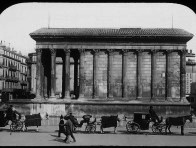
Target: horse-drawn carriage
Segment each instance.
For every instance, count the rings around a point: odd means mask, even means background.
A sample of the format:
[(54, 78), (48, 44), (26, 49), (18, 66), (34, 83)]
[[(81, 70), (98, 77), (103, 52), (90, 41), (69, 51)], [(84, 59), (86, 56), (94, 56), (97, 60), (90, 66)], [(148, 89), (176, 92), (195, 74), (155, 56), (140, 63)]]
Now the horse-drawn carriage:
[(134, 117), (132, 121), (128, 121), (126, 125), (126, 128), (129, 133), (136, 133), (140, 131), (141, 130), (149, 130), (150, 126), (148, 125), (152, 122), (153, 122), (152, 127), (151, 126), (152, 132), (156, 133), (160, 133), (161, 135), (165, 130), (165, 134), (167, 134), (167, 131), (168, 129), (170, 134), (171, 132), (170, 130), (171, 126), (181, 126), (181, 134), (184, 135), (184, 126), (186, 122), (186, 120), (190, 120), (188, 121), (192, 122), (192, 115), (183, 116), (173, 117), (167, 117), (164, 123), (161, 119), (161, 122), (156, 122), (156, 123), (152, 121), (151, 117), (149, 113), (143, 112), (134, 112)]
[(23, 115), (20, 116), (16, 115), (16, 119), (12, 121), (11, 120), (7, 120), (6, 116), (6, 112), (5, 110), (1, 110), (0, 113), (0, 127), (4, 127), (8, 125), (10, 126), (10, 130), (13, 131), (24, 131), (24, 129), (25, 127), (27, 132), (27, 128), (31, 126), (37, 126), (37, 132), (38, 130), (38, 126), (41, 126), (41, 118), (40, 114), (26, 115), (27, 116)]

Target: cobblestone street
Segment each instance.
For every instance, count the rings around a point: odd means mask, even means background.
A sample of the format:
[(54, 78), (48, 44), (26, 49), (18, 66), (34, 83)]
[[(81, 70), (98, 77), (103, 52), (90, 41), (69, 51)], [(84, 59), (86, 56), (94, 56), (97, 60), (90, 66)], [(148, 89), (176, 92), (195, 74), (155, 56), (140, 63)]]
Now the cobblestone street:
[(105, 133), (101, 134), (98, 127), (96, 133), (92, 134), (85, 133), (83, 128), (78, 130), (75, 135), (77, 142), (73, 143), (67, 144), (63, 141), (65, 137), (62, 133), (61, 137), (57, 137), (58, 133), (58, 126), (43, 126), (39, 127), (39, 131), (37, 133), (35, 127), (29, 127), (27, 132), (16, 132), (10, 133), (8, 126), (0, 129), (0, 146), (196, 146), (195, 135), (196, 137), (196, 129), (192, 128), (185, 128), (185, 136), (180, 135), (180, 127), (174, 127), (170, 130), (174, 133), (171, 135), (164, 135), (166, 134), (159, 135), (152, 133), (151, 129), (144, 131), (139, 132), (141, 133), (133, 134), (127, 133), (125, 127), (118, 127), (115, 135), (113, 132), (113, 128), (108, 128), (104, 129)]

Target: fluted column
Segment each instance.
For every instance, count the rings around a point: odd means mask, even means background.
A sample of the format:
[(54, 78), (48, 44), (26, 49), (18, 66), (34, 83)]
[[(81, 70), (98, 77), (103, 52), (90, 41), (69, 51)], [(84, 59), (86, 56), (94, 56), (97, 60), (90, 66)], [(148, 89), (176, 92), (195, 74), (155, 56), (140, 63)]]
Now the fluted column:
[(64, 94), (64, 99), (70, 99), (70, 49), (64, 49), (65, 56), (64, 54), (65, 58), (64, 56), (64, 69), (65, 73), (64, 78), (65, 76), (64, 81), (64, 87), (65, 85), (64, 89), (65, 87)]
[(107, 87), (108, 93), (108, 98), (113, 98), (113, 86), (112, 73), (112, 69), (113, 65), (112, 67), (113, 63), (113, 50), (111, 49), (106, 50), (108, 51), (108, 76), (107, 74), (108, 78), (107, 85), (108, 89)]
[(98, 58), (99, 50), (97, 49), (92, 50), (94, 51), (93, 64), (93, 98), (98, 98), (98, 90), (99, 92), (98, 87), (98, 80), (97, 76), (98, 70)]
[(183, 102), (186, 100), (186, 53), (187, 53), (186, 49), (182, 50), (181, 49), (180, 56), (180, 101)]
[(126, 90), (127, 86), (127, 65), (128, 51), (130, 50), (124, 49), (122, 51), (122, 96), (123, 98), (127, 98), (127, 88)]
[(158, 51), (154, 49), (152, 50), (151, 51), (151, 101), (155, 101), (155, 93), (156, 79), (156, 70), (157, 72), (156, 67), (157, 63), (156, 62), (156, 54)]
[(54, 49), (50, 49), (51, 53), (51, 90), (50, 99), (57, 98), (55, 96), (56, 82), (56, 50)]
[(172, 50), (166, 50), (166, 81), (165, 90), (166, 100), (168, 101), (172, 101), (171, 90), (171, 81), (172, 83), (171, 76), (171, 56)]
[(139, 49), (141, 50), (137, 50), (137, 99), (141, 99), (142, 97), (142, 80), (141, 82), (142, 78), (142, 73), (141, 69), (142, 65), (142, 54), (143, 50)]
[(79, 84), (80, 82), (79, 87), (79, 99), (84, 99), (85, 87), (85, 75), (84, 71), (85, 73), (84, 68), (84, 63), (85, 53), (85, 49), (79, 49), (80, 55), (80, 61), (79, 65), (80, 63), (79, 68)]
[(37, 58), (36, 69), (36, 98), (34, 99), (41, 99), (42, 97), (42, 92), (41, 94), (42, 89), (40, 88), (42, 88), (41, 83), (42, 85), (41, 80), (42, 82), (41, 77), (41, 70), (42, 72), (41, 67), (41, 61), (42, 49), (36, 49)]

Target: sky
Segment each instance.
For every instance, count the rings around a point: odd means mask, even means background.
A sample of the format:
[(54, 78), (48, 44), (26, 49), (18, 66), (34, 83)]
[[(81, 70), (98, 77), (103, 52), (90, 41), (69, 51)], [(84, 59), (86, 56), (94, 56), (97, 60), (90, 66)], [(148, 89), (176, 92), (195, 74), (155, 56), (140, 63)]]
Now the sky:
[(195, 54), (196, 52), (196, 15), (193, 10), (192, 10), (186, 6), (180, 4), (166, 3), (41, 3), (35, 2), (33, 3), (21, 3), (13, 5), (4, 10), (0, 15), (0, 40), (7, 46), (9, 46), (19, 52), (20, 50), (22, 54), (27, 56), (29, 52), (30, 53), (35, 52), (35, 48), (36, 42), (28, 35), (36, 30), (44, 27), (57, 28), (136, 28), (140, 27), (143, 28), (173, 28), (180, 28), (185, 30), (193, 34), (194, 36), (187, 44), (187, 49), (192, 49)]

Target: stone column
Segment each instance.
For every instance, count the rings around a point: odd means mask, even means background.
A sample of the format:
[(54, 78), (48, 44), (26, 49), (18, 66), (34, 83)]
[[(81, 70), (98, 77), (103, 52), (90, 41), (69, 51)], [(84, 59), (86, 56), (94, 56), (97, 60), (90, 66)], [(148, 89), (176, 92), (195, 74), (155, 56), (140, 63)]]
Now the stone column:
[(166, 100), (168, 101), (172, 101), (171, 90), (171, 80), (172, 82), (171, 77), (171, 56), (172, 50), (166, 50), (166, 81), (165, 90)]
[(65, 56), (64, 59), (64, 67), (65, 75), (64, 75), (65, 77), (64, 82), (64, 87), (65, 85), (64, 89), (65, 87), (64, 94), (64, 99), (70, 99), (70, 49), (64, 49)]
[(186, 53), (187, 53), (186, 49), (182, 50), (181, 49), (180, 56), (180, 101), (183, 102), (186, 100)]
[(79, 84), (80, 82), (79, 87), (80, 87), (79, 90), (80, 88), (79, 93), (79, 99), (84, 99), (85, 87), (85, 78), (84, 63), (85, 53), (85, 49), (79, 49), (80, 55), (80, 61), (79, 65), (80, 63), (79, 68)]
[(98, 58), (99, 50), (97, 49), (92, 50), (94, 51), (93, 64), (93, 96), (94, 100), (96, 98), (98, 98), (98, 90), (99, 92), (98, 87), (98, 80), (97, 76), (98, 70)]
[(142, 65), (142, 54), (143, 50), (139, 49), (138, 51), (137, 49), (137, 99), (141, 99), (142, 97), (142, 80), (141, 82), (142, 77), (142, 73), (141, 69)]
[(113, 63), (113, 50), (111, 49), (106, 50), (108, 51), (108, 78), (107, 81), (108, 79), (107, 84), (108, 89), (107, 87), (108, 93), (108, 98), (113, 98), (113, 86), (112, 73), (112, 69), (113, 65), (112, 67)]
[(155, 93), (156, 79), (156, 70), (157, 72), (156, 67), (157, 63), (156, 62), (156, 56), (157, 50), (153, 49), (152, 51), (151, 49), (151, 101), (155, 101)]
[(56, 85), (56, 50), (54, 49), (50, 49), (51, 53), (51, 92), (49, 100), (50, 99), (56, 99), (55, 93)]
[(128, 51), (130, 50), (124, 49), (122, 51), (122, 96), (123, 98), (127, 98), (127, 88), (126, 90), (127, 86), (127, 65)]
[(37, 58), (36, 69), (36, 98), (35, 99), (41, 100), (42, 96), (41, 93), (42, 95), (41, 91), (42, 91), (41, 87), (42, 89), (41, 83), (42, 85), (41, 80), (42, 82), (41, 77), (41, 59), (42, 49), (36, 49)]

